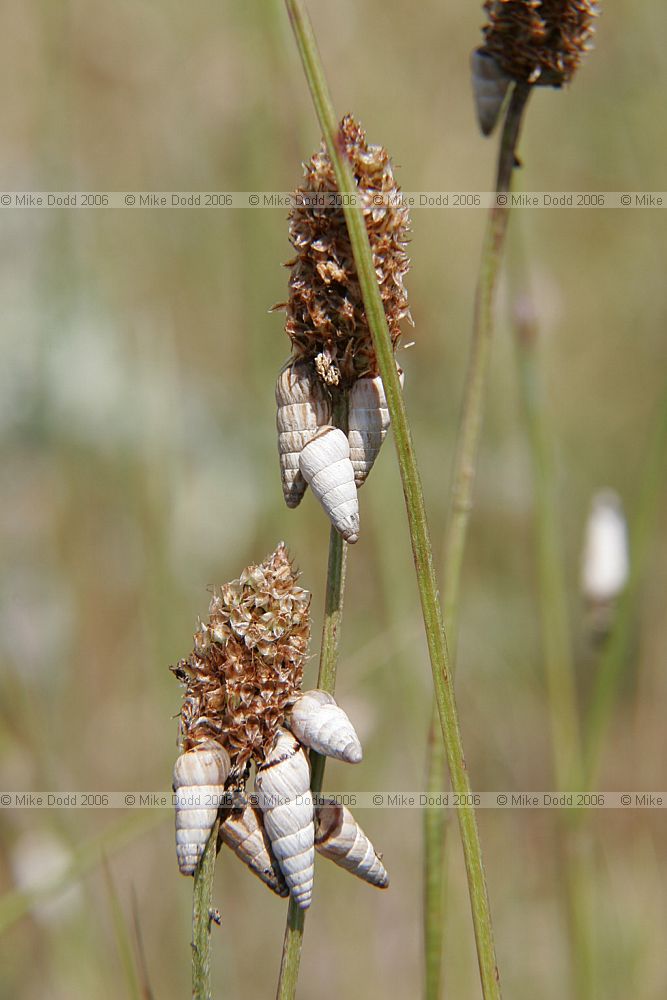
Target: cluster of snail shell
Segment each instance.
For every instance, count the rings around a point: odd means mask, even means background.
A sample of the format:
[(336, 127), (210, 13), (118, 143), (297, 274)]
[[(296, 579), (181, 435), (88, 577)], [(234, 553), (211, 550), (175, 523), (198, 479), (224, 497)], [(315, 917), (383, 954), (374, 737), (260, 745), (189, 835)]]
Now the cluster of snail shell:
[[(278, 896), (290, 895), (300, 908), (307, 909), (312, 899), (315, 851), (373, 885), (384, 889), (390, 881), (379, 854), (347, 808), (328, 797), (315, 802), (310, 789), (310, 764), (306, 749), (354, 764), (362, 760), (362, 748), (350, 719), (327, 692), (315, 689), (299, 695), (285, 719), (285, 728), (278, 728), (271, 748), (255, 773), (255, 794), (239, 808), (222, 807), (217, 846), (225, 844)], [(194, 875), (219, 812), (219, 803), (225, 803), (225, 786), (232, 770), (230, 756), (220, 744), (210, 741), (180, 755), (175, 764), (173, 781), (176, 809), (176, 850), (180, 873)]]
[[(388, 431), (390, 419), (381, 376), (359, 378), (354, 384), (349, 393), (348, 434), (332, 425), (332, 399), (311, 362), (291, 361), (281, 370), (276, 386), (278, 443), (283, 494), (288, 507), (297, 507), (309, 485), (335, 528), (348, 543), (355, 543), (359, 536), (359, 509), (357, 491), (369, 474)], [(399, 368), (399, 379), (403, 385), (403, 371)]]

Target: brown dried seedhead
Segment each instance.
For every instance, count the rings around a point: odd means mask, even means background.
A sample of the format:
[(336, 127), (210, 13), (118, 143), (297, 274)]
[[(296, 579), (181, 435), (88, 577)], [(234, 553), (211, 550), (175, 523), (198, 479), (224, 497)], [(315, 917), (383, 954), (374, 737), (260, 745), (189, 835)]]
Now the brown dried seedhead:
[(591, 39), (594, 32), (593, 22), (598, 12), (598, 5), (590, 0), (485, 0), (484, 7), (489, 13), (489, 24), (483, 28), (485, 40), (483, 50), (493, 57), (503, 71), (516, 80), (528, 83), (558, 86), (569, 81), (575, 72), (584, 53), (591, 48)]
[(238, 579), (213, 590), (208, 622), (202, 623), (195, 634), (193, 652), (173, 669), (186, 688), (180, 718), (180, 740), (184, 752), (212, 738), (226, 748), (239, 775), (250, 757), (261, 763), (289, 706), (300, 689), (310, 634), (310, 593), (295, 584), (298, 576), (292, 566), (284, 543), (280, 545), (262, 564), (246, 568)]
[[(324, 144), (305, 167), (305, 182), (295, 193), (298, 200), (289, 217), (289, 238), (297, 254), (287, 265), (291, 270), (288, 302), (281, 305), (287, 312), (286, 331), (292, 341), (295, 357), (313, 361), (320, 377), (326, 385), (347, 388), (360, 376), (377, 374), (376, 360), (342, 207), (330, 203), (316, 204), (308, 196), (318, 192), (330, 193), (338, 190), (332, 164)], [(400, 321), (405, 318), (411, 321), (403, 280), (409, 266), (406, 248), (409, 225), (408, 210), (402, 199), (387, 151), (381, 146), (368, 144), (365, 132), (349, 114), (340, 122), (338, 140), (351, 164), (363, 201), (363, 210), (385, 311), (394, 348), (400, 336)]]

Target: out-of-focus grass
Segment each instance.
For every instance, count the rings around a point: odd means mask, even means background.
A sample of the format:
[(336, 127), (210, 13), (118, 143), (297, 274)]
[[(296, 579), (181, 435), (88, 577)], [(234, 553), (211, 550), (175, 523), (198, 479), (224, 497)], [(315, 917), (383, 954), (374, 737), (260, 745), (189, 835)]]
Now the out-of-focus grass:
[[(206, 611), (208, 585), (230, 578), (285, 537), (314, 596), (314, 636), (319, 634), (327, 549), (327, 526), (311, 496), (297, 513), (284, 509), (277, 473), (272, 383), (289, 350), (280, 317), (266, 311), (285, 296), (286, 224), (282, 210), (3, 210), (0, 249), (3, 320), (0, 372), (0, 655), (0, 787), (12, 790), (169, 789), (180, 690), (166, 667), (189, 649), (195, 618)], [(0, 188), (7, 190), (288, 190), (320, 139), (279, 5), (72, 2), (57, 5), (24, 0), (3, 12)], [(571, 612), (582, 623), (577, 590), (579, 546), (591, 492), (609, 483), (633, 508), (666, 361), (664, 264), (667, 224), (658, 210), (516, 212), (535, 280), (553, 418)], [(472, 782), (478, 789), (548, 788), (550, 765), (534, 589), (529, 477), (509, 328), (501, 304), (463, 592), (458, 681), (463, 730)], [(468, 84), (468, 57), (483, 17), (476, 4), (404, 6), (312, 3), (310, 7), (338, 107), (351, 110), (393, 154), (405, 190), (488, 190), (494, 151), (476, 133)], [(327, 768), (328, 788), (414, 790), (422, 785), (430, 690), (398, 475), (389, 445), (361, 494), (362, 537), (350, 554), (338, 693), (358, 724), (365, 747), (363, 771)], [(661, 190), (664, 186), (665, 16), (659, 0), (606, 7), (593, 51), (571, 90), (536, 94), (522, 141), (524, 190)], [(443, 529), (484, 212), (415, 210), (410, 281), (416, 346), (402, 353), (407, 397), (435, 538)], [(317, 982), (320, 994), (413, 995), (420, 977), (420, 823), (407, 809), (359, 815), (392, 871), (392, 888), (381, 895), (321, 863), (304, 947), (302, 983)], [(667, 989), (662, 943), (667, 928), (659, 874), (666, 860), (659, 813), (603, 811), (592, 818), (596, 964), (600, 997), (650, 999)], [(558, 997), (566, 944), (555, 882), (556, 824), (549, 813), (482, 811), (480, 820), (506, 995)], [(28, 998), (117, 997), (122, 974), (103, 874), (97, 870), (53, 912), (39, 903), (3, 937), (0, 994)], [(664, 784), (667, 540), (664, 502), (656, 527), (621, 703), (603, 761), (601, 786), (657, 788)], [(170, 819), (109, 860), (126, 920), (135, 890), (150, 981), (157, 997), (188, 994), (191, 884), (177, 875)], [(233, 994), (272, 995), (278, 967), (285, 906), (225, 855), (216, 878), (224, 925), (213, 934), (214, 981)], [(1, 813), (0, 890), (7, 893), (49, 856), (56, 868), (119, 819), (105, 812), (20, 810)], [(445, 972), (451, 996), (474, 996), (476, 977), (463, 872), (454, 864)]]

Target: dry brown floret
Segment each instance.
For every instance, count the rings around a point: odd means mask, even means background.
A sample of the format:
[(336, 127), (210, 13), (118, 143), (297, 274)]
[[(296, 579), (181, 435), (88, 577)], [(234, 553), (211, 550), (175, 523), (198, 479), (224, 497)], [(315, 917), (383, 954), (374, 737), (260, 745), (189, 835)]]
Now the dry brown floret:
[(310, 593), (296, 584), (298, 576), (291, 563), (285, 546), (282, 542), (263, 563), (246, 568), (238, 579), (213, 590), (207, 623), (201, 623), (194, 637), (194, 649), (188, 657), (180, 661), (173, 670), (186, 687), (180, 718), (180, 739), (183, 751), (189, 750), (213, 738), (228, 750), (233, 765), (240, 771), (250, 758), (260, 763), (272, 744), (277, 729), (283, 722), (287, 709), (300, 690), (310, 634)]

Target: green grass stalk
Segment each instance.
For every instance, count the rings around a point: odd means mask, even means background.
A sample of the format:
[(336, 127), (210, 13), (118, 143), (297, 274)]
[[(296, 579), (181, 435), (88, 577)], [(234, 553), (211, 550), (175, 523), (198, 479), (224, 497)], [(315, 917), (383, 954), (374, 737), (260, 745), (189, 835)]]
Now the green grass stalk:
[(125, 976), (128, 996), (133, 1000), (141, 1000), (141, 991), (138, 971), (132, 947), (132, 939), (129, 927), (121, 903), (108, 859), (104, 857), (103, 862), (103, 869), (109, 897), (110, 908), (119, 957)]
[(537, 536), (540, 611), (548, 695), (555, 781), (559, 790), (578, 789), (581, 748), (575, 676), (567, 604), (567, 589), (562, 561), (551, 446), (537, 354), (537, 332), (531, 316), (517, 318), (517, 350), (520, 392), (528, 437), (534, 481)]
[[(529, 443), (534, 480), (538, 557), (539, 599), (543, 651), (548, 693), (547, 701), (550, 720), (551, 749), (556, 786), (559, 791), (579, 791), (581, 786), (582, 745), (571, 634), (567, 605), (567, 589), (559, 542), (560, 535), (550, 437), (539, 363), (537, 329), (529, 302), (516, 319), (516, 337), (520, 393)], [(590, 873), (586, 864), (587, 844), (578, 831), (576, 815), (563, 812), (559, 817), (560, 866), (562, 873), (573, 980), (573, 995), (580, 1000), (587, 1000), (593, 993), (593, 971), (589, 913)]]
[[(424, 987), (426, 1000), (438, 1000), (441, 994), (445, 908), (446, 835), (448, 821), (447, 811), (434, 807), (425, 809), (423, 813), (423, 907)], [(443, 792), (447, 764), (443, 740), (440, 729), (437, 708), (434, 703), (428, 734), (426, 784), (427, 794), (434, 797)]]
[(139, 980), (141, 1000), (154, 1000), (154, 996), (150, 983), (150, 978), (148, 972), (148, 967), (143, 940), (142, 928), (137, 897), (136, 893), (136, 889), (133, 885), (132, 892), (132, 918), (134, 934), (134, 939), (136, 955), (136, 967)]
[(631, 640), (633, 625), (635, 621), (639, 592), (650, 550), (667, 468), (667, 383), (659, 402), (635, 514), (630, 523), (630, 571), (627, 586), (620, 599), (611, 631), (601, 656), (587, 718), (584, 772), (582, 788), (587, 790), (595, 787), (605, 741), (617, 702)]
[[(317, 687), (331, 694), (335, 693), (340, 628), (342, 617), (345, 584), (347, 544), (332, 526), (330, 531), (324, 617), (318, 674)], [(300, 960), (305, 922), (305, 912), (290, 899), (289, 903), (277, 993), (277, 1000), (292, 1000), (295, 995), (300, 965)], [(326, 757), (310, 750), (311, 774), (311, 791), (318, 795), (322, 789)], [(334, 403), (333, 424), (347, 430), (347, 399), (341, 395)]]
[[(462, 567), (471, 511), (489, 359), (494, 327), (495, 290), (502, 261), (510, 209), (507, 203), (491, 207), (485, 233), (476, 292), (471, 343), (454, 464), (452, 492), (444, 543), (443, 601), (446, 627), (450, 642), (452, 673), (455, 668)], [(437, 1000), (441, 992), (445, 908), (444, 904), (445, 854), (444, 845), (447, 817), (443, 810), (429, 809), (424, 812), (423, 827), (424, 849), (424, 887), (423, 910), (424, 932), (425, 993), (427, 1000)], [(530, 91), (528, 87), (517, 85), (513, 89), (502, 130), (497, 164), (496, 193), (501, 194), (510, 190), (516, 150), (523, 116)], [(434, 704), (427, 748), (427, 789), (430, 794), (438, 794), (444, 787), (446, 761), (442, 744), (437, 735), (437, 705)]]
[(217, 837), (219, 826), (219, 817), (213, 827), (201, 860), (194, 873), (192, 926), (192, 1000), (211, 1000), (210, 964), (210, 942), (213, 887), (215, 868)]
[[(285, 0), (316, 112), (334, 169), (339, 192), (353, 196), (343, 207), (374, 347), (391, 418), (405, 501), (418, 585), (439, 716), (453, 790), (463, 796), (470, 795), (470, 783), (466, 767), (449, 664), (442, 611), (439, 601), (422, 488), (382, 301), (376, 279), (368, 236), (352, 170), (338, 143), (338, 126), (312, 29), (303, 3), (298, 0)], [(471, 805), (457, 811), (466, 867), (482, 988), (484, 998), (499, 998), (500, 990), (489, 903), (475, 812)]]

